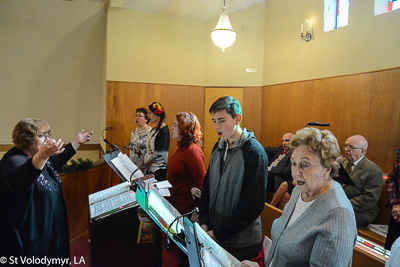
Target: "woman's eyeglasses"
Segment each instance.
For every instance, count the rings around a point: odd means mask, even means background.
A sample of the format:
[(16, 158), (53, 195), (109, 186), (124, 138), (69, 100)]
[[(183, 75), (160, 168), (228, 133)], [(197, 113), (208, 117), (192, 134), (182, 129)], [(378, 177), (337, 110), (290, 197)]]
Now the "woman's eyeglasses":
[(38, 134), (37, 137), (40, 138), (47, 139), (45, 138), (50, 138), (51, 136), (50, 132), (49, 134)]

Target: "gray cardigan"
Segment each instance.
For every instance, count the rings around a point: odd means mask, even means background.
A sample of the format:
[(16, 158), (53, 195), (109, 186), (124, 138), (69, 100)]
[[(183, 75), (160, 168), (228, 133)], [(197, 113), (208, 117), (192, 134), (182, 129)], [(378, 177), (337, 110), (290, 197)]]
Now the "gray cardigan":
[(335, 181), (333, 186), (327, 191), (316, 199), (312, 205), (291, 225), (285, 229), (286, 226), (295, 207), (300, 192), (297, 187), (294, 189), (290, 200), (284, 209), (281, 217), (274, 221), (271, 231), (272, 241), (272, 246), (267, 259), (267, 265), (268, 267), (274, 254), (273, 266), (351, 266), (353, 250), (357, 236), (357, 231), (354, 213), (353, 209), (341, 186)]

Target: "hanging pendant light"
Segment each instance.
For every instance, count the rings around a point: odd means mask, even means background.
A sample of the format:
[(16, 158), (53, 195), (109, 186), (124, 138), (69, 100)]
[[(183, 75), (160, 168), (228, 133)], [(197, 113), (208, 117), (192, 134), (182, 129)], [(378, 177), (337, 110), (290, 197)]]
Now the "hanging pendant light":
[(225, 48), (230, 47), (234, 42), (236, 38), (236, 31), (232, 28), (226, 9), (225, 0), (224, 1), (223, 13), (220, 16), (219, 20), (216, 26), (211, 32), (211, 38), (215, 45), (221, 48), (223, 53), (225, 50)]

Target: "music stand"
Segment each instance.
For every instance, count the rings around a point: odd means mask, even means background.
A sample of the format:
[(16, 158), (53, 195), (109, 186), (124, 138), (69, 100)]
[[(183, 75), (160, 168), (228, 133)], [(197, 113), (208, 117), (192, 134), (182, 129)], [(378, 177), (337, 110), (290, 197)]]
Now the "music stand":
[(177, 220), (175, 219), (182, 216), (161, 194), (155, 186), (149, 183), (145, 183), (142, 179), (138, 179), (137, 183), (136, 198), (137, 202), (148, 215), (169, 238), (174, 241), (177, 246), (184, 252), (187, 254), (186, 243), (185, 245), (184, 240), (180, 240), (176, 238), (176, 234), (183, 232), (184, 234), (183, 217)]
[(113, 171), (117, 173), (117, 174), (121, 179), (122, 181), (126, 181), (122, 174), (115, 166), (112, 162), (112, 159), (116, 158), (120, 152), (119, 150), (116, 150), (104, 155), (103, 157), (104, 159), (107, 163), (112, 169)]
[(123, 182), (127, 182), (125, 181), (131, 182), (131, 180), (129, 179), (136, 178), (134, 179), (142, 178), (143, 180), (144, 175), (140, 169), (131, 161), (127, 155), (122, 153), (118, 150), (105, 155), (103, 157), (112, 169), (116, 172)]
[(233, 266), (241, 266), (240, 260), (238, 260), (228, 252), (220, 246), (202, 229), (198, 223), (193, 223), (187, 218), (184, 219), (184, 224), (186, 239), (186, 245), (188, 252), (190, 266), (198, 267), (203, 266), (207, 267), (210, 266), (224, 267)]

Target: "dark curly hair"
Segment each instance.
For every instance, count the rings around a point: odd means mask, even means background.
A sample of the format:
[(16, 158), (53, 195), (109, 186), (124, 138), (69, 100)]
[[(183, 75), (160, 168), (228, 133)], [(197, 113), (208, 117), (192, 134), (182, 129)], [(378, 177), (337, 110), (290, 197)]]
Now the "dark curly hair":
[(12, 133), (12, 138), (13, 142), (18, 149), (23, 150), (29, 150), (34, 143), (39, 133), (50, 133), (50, 127), (48, 123), (42, 120), (34, 118), (25, 118), (16, 124)]
[(178, 128), (182, 137), (182, 139), (178, 142), (178, 146), (181, 147), (187, 147), (191, 144), (194, 143), (199, 144), (201, 140), (203, 135), (200, 124), (196, 115), (191, 112), (181, 112), (176, 115), (176, 119), (178, 122)]

